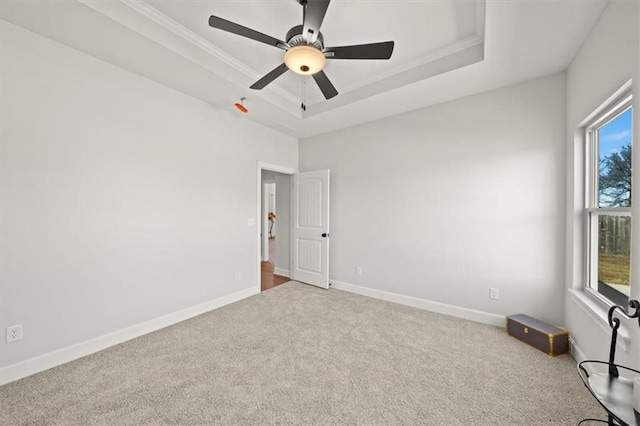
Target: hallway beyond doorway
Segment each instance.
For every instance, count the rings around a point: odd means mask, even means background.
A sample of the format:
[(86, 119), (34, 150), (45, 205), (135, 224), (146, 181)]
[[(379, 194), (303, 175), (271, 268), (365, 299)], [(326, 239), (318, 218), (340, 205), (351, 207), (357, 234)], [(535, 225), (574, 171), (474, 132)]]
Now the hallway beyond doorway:
[(287, 277), (276, 275), (274, 272), (275, 267), (274, 266), (276, 257), (275, 252), (275, 242), (276, 238), (269, 238), (269, 257), (270, 261), (261, 261), (261, 291), (267, 290), (291, 280)]

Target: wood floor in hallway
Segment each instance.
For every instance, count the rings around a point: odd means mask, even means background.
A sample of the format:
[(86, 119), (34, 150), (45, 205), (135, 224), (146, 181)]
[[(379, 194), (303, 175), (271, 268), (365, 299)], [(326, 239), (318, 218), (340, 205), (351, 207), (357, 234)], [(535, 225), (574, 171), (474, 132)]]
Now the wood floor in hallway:
[(275, 238), (269, 238), (269, 257), (270, 261), (265, 261), (261, 262), (261, 291), (267, 290), (284, 283), (290, 281), (290, 278), (275, 274), (273, 269), (275, 268), (274, 264), (271, 260), (275, 260)]

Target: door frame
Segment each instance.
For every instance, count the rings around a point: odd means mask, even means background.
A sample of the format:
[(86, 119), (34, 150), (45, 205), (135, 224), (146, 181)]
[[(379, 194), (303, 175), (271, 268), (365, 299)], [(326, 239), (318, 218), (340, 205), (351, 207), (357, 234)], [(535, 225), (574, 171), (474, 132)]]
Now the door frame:
[[(255, 273), (257, 293), (261, 293), (261, 265), (262, 257), (261, 250), (262, 240), (261, 236), (262, 232), (262, 198), (263, 194), (262, 175), (262, 171), (270, 171), (292, 176), (294, 174), (298, 172), (298, 170), (293, 168), (264, 162), (257, 162), (257, 182), (256, 186), (257, 190), (256, 203), (256, 242), (256, 266)], [(291, 265), (291, 255), (292, 251), (290, 249), (290, 257), (289, 262)], [(289, 225), (291, 228), (291, 221)]]

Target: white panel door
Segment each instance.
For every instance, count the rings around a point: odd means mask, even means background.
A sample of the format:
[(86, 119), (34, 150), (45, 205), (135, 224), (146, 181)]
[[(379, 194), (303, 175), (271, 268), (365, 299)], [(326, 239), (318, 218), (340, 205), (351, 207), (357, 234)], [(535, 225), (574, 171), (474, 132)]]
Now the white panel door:
[(293, 174), (293, 211), (292, 250), (293, 254), (292, 265), (292, 279), (327, 289), (329, 285), (329, 169)]

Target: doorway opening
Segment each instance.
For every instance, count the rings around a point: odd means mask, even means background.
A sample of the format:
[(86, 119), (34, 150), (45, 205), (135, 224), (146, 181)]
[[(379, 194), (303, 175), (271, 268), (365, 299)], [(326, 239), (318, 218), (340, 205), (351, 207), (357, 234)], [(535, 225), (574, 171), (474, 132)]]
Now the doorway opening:
[(272, 165), (259, 164), (259, 192), (260, 196), (259, 207), (259, 256), (258, 281), (260, 285), (260, 291), (265, 291), (290, 280), (290, 229), (291, 191), (291, 176), (296, 170)]

